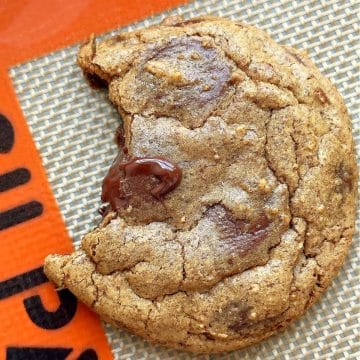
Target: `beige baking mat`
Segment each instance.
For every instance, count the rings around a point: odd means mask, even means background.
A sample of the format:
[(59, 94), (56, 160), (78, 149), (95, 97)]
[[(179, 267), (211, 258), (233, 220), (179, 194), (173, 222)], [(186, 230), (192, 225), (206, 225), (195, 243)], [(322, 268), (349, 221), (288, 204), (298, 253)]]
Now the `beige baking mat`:
[[(81, 236), (96, 225), (101, 220), (96, 211), (100, 204), (99, 198), (102, 179), (116, 152), (113, 142), (113, 133), (119, 121), (119, 116), (108, 101), (106, 92), (93, 91), (84, 80), (80, 71), (75, 64), (76, 45), (9, 69), (22, 108), (42, 157), (51, 185), (71, 236), (77, 245)], [(180, 14), (187, 18), (202, 14), (220, 15), (250, 23), (268, 31), (277, 41), (308, 50), (311, 57), (320, 68), (336, 85), (344, 97), (353, 120), (354, 133), (358, 149), (360, 145), (359, 126), (359, 40), (358, 25), (359, 1), (293, 1), (277, 0), (263, 1), (206, 0), (191, 2), (186, 5), (128, 26), (123, 30), (131, 30), (156, 23), (169, 14)], [(331, 287), (317, 304), (309, 310), (304, 318), (292, 325), (289, 330), (249, 349), (220, 356), (203, 356), (195, 358), (205, 359), (360, 359), (359, 318), (359, 243), (357, 235), (348, 258), (343, 268)], [(191, 359), (195, 356), (154, 346), (124, 331), (118, 331), (104, 325), (116, 359)]]

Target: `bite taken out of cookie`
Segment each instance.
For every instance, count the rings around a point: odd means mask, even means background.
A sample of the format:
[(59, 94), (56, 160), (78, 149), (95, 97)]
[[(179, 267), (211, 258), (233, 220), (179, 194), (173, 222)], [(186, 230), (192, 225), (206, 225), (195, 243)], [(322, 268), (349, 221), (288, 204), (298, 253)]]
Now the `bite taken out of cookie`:
[(66, 287), (107, 321), (155, 343), (183, 350), (206, 353), (230, 351), (256, 343), (285, 328), (317, 300), (337, 273), (344, 260), (354, 233), (357, 175), (350, 119), (342, 99), (334, 86), (319, 71), (303, 52), (276, 43), (264, 32), (248, 24), (215, 17), (201, 17), (187, 20), (171, 16), (158, 25), (98, 41), (93, 36), (80, 48), (77, 61), (92, 85), (108, 87), (110, 99), (119, 111), (124, 125), (117, 131), (118, 153), (102, 185), (103, 220), (97, 228), (84, 236), (80, 248), (70, 255), (49, 255), (45, 261), (45, 274), (59, 287)]

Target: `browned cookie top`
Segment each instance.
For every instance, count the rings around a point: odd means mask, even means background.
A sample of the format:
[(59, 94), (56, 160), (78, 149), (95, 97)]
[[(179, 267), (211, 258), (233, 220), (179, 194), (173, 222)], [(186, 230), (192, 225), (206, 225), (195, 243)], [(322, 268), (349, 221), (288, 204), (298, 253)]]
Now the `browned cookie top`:
[(119, 153), (104, 183), (102, 200), (110, 202), (111, 210), (98, 228), (83, 238), (81, 249), (69, 256), (49, 256), (44, 270), (58, 286), (66, 286), (107, 320), (158, 343), (188, 350), (207, 352), (230, 350), (260, 341), (302, 314), (328, 285), (342, 263), (353, 234), (357, 176), (350, 122), (343, 102), (336, 90), (303, 54), (291, 48), (278, 45), (263, 32), (248, 25), (218, 18), (205, 17), (186, 21), (172, 17), (160, 25), (129, 33), (122, 33), (101, 43), (92, 38), (79, 51), (78, 62), (88, 77), (108, 83), (110, 99), (118, 108), (124, 122), (124, 139), (119, 135)]

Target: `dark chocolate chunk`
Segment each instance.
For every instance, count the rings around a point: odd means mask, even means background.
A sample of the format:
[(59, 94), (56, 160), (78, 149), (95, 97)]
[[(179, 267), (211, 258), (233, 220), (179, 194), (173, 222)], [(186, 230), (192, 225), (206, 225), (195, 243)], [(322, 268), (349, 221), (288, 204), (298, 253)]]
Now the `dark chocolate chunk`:
[(246, 252), (253, 248), (263, 241), (267, 236), (270, 223), (269, 219), (264, 214), (257, 218), (255, 222), (251, 222), (246, 219), (237, 219), (231, 212), (221, 205), (215, 205), (207, 210), (206, 215), (212, 219), (216, 224), (226, 245), (236, 249), (241, 252)]
[(138, 193), (150, 193), (155, 200), (160, 200), (169, 192), (175, 189), (180, 183), (182, 175), (182, 171), (178, 166), (163, 158), (159, 157), (135, 157), (126, 162), (122, 162), (124, 155), (119, 153), (103, 182), (102, 193), (102, 201), (109, 203), (112, 210), (117, 210), (127, 206), (131, 197)]

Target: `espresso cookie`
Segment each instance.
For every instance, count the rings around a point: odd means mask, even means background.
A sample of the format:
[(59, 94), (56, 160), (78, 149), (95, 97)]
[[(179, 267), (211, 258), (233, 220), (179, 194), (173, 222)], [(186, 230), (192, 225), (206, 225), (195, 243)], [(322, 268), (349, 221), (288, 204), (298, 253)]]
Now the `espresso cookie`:
[(120, 112), (124, 127), (117, 131), (118, 154), (103, 183), (102, 194), (104, 219), (97, 229), (84, 236), (80, 249), (69, 255), (49, 255), (45, 262), (45, 273), (59, 287), (66, 287), (107, 321), (159, 344), (184, 350), (208, 353), (234, 350), (257, 342), (285, 328), (318, 299), (342, 265), (353, 235), (357, 189), (357, 174), (350, 120), (343, 101), (335, 88), (302, 52), (277, 44), (264, 32), (246, 24), (213, 17), (202, 17), (186, 21), (172, 16), (158, 26), (119, 35), (98, 43), (93, 37), (79, 49), (78, 63), (92, 84), (108, 86), (110, 98)]

